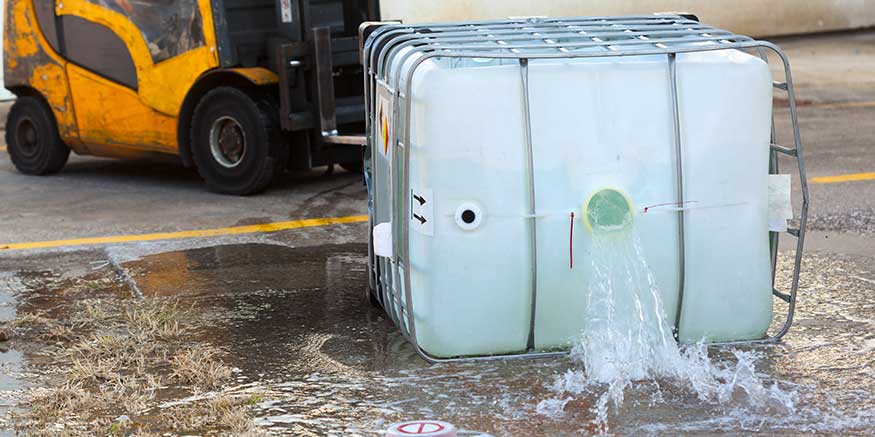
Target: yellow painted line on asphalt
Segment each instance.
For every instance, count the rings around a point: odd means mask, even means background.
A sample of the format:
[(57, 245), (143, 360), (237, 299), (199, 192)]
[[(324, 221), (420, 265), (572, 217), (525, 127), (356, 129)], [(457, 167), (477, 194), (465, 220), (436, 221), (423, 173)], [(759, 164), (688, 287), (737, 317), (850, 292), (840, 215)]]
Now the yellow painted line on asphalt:
[(123, 243), (210, 237), (275, 232), (294, 229), (308, 228), (342, 224), (367, 222), (368, 215), (356, 215), (340, 217), (306, 219), (262, 224), (198, 230), (157, 233), (111, 236), (81, 238), (75, 239), (33, 242), (27, 242), (4, 244), (0, 243), (0, 251), (51, 248), (71, 246)]
[(875, 173), (858, 173), (854, 174), (850, 174), (831, 176), (826, 176), (809, 178), (809, 182), (815, 184), (826, 184), (848, 182), (858, 181), (875, 180)]
[(822, 103), (811, 104), (806, 106), (820, 109), (830, 109), (853, 108), (864, 108), (875, 107), (875, 101), (848, 101), (844, 102)]

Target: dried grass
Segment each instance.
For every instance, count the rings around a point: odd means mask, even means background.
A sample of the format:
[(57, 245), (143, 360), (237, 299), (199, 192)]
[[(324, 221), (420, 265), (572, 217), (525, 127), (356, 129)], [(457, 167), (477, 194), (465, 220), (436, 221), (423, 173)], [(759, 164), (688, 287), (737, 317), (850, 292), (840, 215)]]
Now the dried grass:
[(166, 410), (162, 415), (172, 426), (176, 430), (182, 432), (208, 429), (225, 431), (235, 436), (257, 436), (265, 434), (262, 430), (256, 427), (253, 420), (248, 416), (248, 409), (251, 404), (250, 397), (237, 397), (226, 394), (199, 403), (182, 405)]
[[(64, 382), (54, 387), (34, 391), (30, 397), (31, 410), (16, 420), (18, 430), (27, 435), (154, 435), (151, 428), (131, 421), (114, 421), (116, 416), (146, 411), (157, 406), (156, 394), (165, 387), (166, 377), (179, 385), (174, 388), (193, 393), (218, 389), (232, 378), (232, 370), (222, 362), (220, 350), (202, 345), (191, 345), (185, 335), (196, 320), (176, 303), (157, 300), (122, 301), (93, 299), (76, 304), (76, 309), (67, 320), (52, 320), (39, 313), (22, 314), (12, 326), (34, 328), (28, 331), (31, 337), (52, 342), (57, 348), (45, 354), (55, 359), (53, 364), (63, 368)], [(247, 404), (222, 394), (222, 398), (176, 407), (173, 415), (162, 414), (161, 430), (188, 431), (218, 430), (236, 435), (257, 435), (258, 431), (247, 414)]]
[(198, 346), (181, 351), (170, 360), (173, 368), (172, 378), (184, 384), (188, 384), (199, 390), (212, 390), (218, 388), (231, 379), (232, 369), (226, 365), (219, 359), (220, 351), (215, 348), (204, 346)]
[(9, 323), (15, 328), (31, 328), (45, 325), (53, 322), (52, 319), (45, 317), (46, 311), (37, 311), (35, 312), (21, 313), (17, 314), (15, 319)]
[(84, 389), (81, 383), (74, 383), (68, 382), (60, 386), (49, 389), (43, 389), (35, 392), (35, 394), (30, 398), (32, 411), (29, 417), (43, 423), (53, 423), (78, 411), (82, 411), (94, 408), (97, 402), (95, 398), (91, 393)]
[(140, 335), (152, 338), (170, 340), (179, 338), (185, 333), (184, 329), (180, 327), (179, 321), (183, 313), (180, 309), (178, 303), (167, 303), (159, 301), (145, 300), (138, 305), (127, 308), (125, 313), (126, 325), (131, 332)]

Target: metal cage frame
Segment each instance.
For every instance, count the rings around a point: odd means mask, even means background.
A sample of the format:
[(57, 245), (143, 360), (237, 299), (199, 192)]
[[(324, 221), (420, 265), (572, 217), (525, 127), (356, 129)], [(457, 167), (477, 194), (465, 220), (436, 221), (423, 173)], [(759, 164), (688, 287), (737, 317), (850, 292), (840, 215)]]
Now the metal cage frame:
[[(410, 196), (395, 196), (409, 191), (409, 150), (412, 103), (410, 98), (413, 77), (419, 66), (431, 59), (487, 58), (519, 64), (526, 126), (527, 174), (530, 194), (531, 238), (532, 251), (536, 248), (533, 159), (528, 84), (528, 64), (531, 59), (562, 59), (666, 55), (673, 120), (674, 155), (677, 172), (677, 201), (683, 201), (682, 145), (677, 87), (676, 58), (678, 54), (732, 49), (755, 53), (768, 64), (768, 50), (777, 55), (783, 65), (784, 82), (773, 81), (773, 88), (787, 93), (793, 136), (793, 147), (785, 147), (778, 144), (775, 126), (775, 108), (772, 109), (769, 173), (777, 175), (779, 153), (794, 158), (798, 167), (802, 197), (798, 228), (788, 228), (787, 233), (797, 239), (790, 293), (784, 293), (774, 289), (779, 233), (770, 232), (770, 242), (773, 295), (788, 304), (786, 320), (777, 333), (762, 339), (715, 343), (721, 345), (771, 343), (779, 340), (790, 330), (795, 312), (808, 212), (809, 198), (791, 70), (787, 57), (775, 44), (711, 27), (679, 15), (640, 15), (636, 16), (540, 19), (536, 18), (470, 22), (414, 25), (369, 23), (362, 27), (362, 63), (365, 68), (365, 99), (368, 146), (366, 157), (366, 177), (369, 195), (369, 230), (374, 228), (373, 193), (372, 188), (379, 177), (372, 170), (371, 164), (376, 157), (373, 134), (374, 93), (378, 82), (389, 89), (394, 109), (394, 141), (389, 186), (392, 221), (400, 227), (400, 238), (394, 238), (392, 259), (378, 258), (373, 253), (373, 234), (369, 231), (369, 293), (380, 302), (388, 315), (423, 358), (430, 363), (542, 357), (564, 355), (568, 352), (541, 352), (533, 349), (534, 313), (537, 291), (537, 256), (532, 256), (532, 309), (529, 348), (525, 353), (475, 357), (441, 358), (432, 356), (422, 349), (417, 341), (410, 275), (409, 242)], [(684, 210), (678, 211), (679, 294), (677, 316), (674, 327), (678, 327), (682, 311), (684, 287)], [(411, 61), (407, 75), (390, 78), (387, 73), (387, 63), (400, 55), (399, 66)]]

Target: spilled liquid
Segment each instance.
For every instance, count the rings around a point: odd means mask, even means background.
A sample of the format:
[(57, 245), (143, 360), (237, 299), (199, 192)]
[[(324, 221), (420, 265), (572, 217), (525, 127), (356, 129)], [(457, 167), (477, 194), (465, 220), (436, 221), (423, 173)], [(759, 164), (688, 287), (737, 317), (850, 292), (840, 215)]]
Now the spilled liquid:
[[(607, 362), (598, 373), (583, 364), (587, 344), (607, 348), (606, 343), (579, 343), (571, 357), (434, 365), (424, 362), (381, 311), (368, 305), (362, 288), (367, 279), (367, 246), (359, 243), (293, 248), (269, 244), (239, 244), (164, 252), (124, 264), (147, 297), (173, 296), (201, 311), (207, 323), (194, 336), (227, 351), (226, 363), (241, 370), (235, 374), (241, 390), (257, 390), (259, 399), (250, 412), (256, 424), (271, 435), (308, 436), (382, 436), (391, 422), (415, 419), (442, 419), (461, 427), (460, 436), (560, 436), (608, 433), (618, 435), (739, 435), (812, 434), (871, 435), (875, 425), (875, 266), (874, 257), (805, 253), (796, 319), (791, 331), (780, 343), (736, 348), (692, 346), (682, 350), (620, 348), (589, 350), (595, 364)], [(18, 311), (53, 310), (62, 302), (79, 296), (67, 289), (67, 277), (81, 277), (79, 290), (87, 291), (92, 281), (88, 275), (105, 254), (99, 252), (33, 255), (0, 260), (0, 295), (5, 292)], [(621, 272), (610, 277), (613, 293), (634, 290), (647, 317), (661, 314), (645, 311), (653, 300), (646, 272), (633, 241), (617, 250), (626, 253), (595, 262), (607, 273), (621, 267), (643, 274), (631, 282), (645, 287), (630, 288)], [(2, 369), (26, 380), (15, 367), (31, 373), (38, 357), (26, 349), (14, 356), (14, 344)], [(788, 291), (794, 253), (780, 252), (776, 288)], [(776, 299), (772, 333), (782, 325), (787, 306)], [(625, 357), (655, 356), (667, 361), (635, 359), (609, 361), (593, 352)], [(13, 391), (0, 397), (0, 408), (17, 398)], [(655, 330), (632, 330), (658, 339), (658, 324)], [(574, 268), (593, 268), (586, 259)]]
[(713, 363), (704, 344), (680, 346), (673, 337), (672, 322), (667, 319), (659, 290), (641, 248), (640, 238), (633, 230), (620, 236), (615, 233), (595, 234), (588, 276), (593, 278), (586, 289), (587, 305), (583, 319), (585, 323), (581, 337), (571, 350), (571, 358), (576, 366), (557, 377), (550, 388), (557, 396), (539, 403), (537, 413), (553, 417), (561, 416), (567, 403), (582, 395), (598, 395), (592, 409), (594, 430), (605, 433), (610, 431), (608, 420), (611, 410), (621, 408), (626, 392), (646, 383), (650, 391), (651, 403), (663, 403), (663, 387), (670, 386), (672, 391), (694, 395), (699, 401), (718, 405), (731, 403), (759, 410), (776, 409), (790, 415), (795, 412), (795, 392), (783, 388), (777, 383), (766, 384), (757, 373), (755, 364), (759, 357), (756, 353), (731, 350), (736, 360), (733, 364)]

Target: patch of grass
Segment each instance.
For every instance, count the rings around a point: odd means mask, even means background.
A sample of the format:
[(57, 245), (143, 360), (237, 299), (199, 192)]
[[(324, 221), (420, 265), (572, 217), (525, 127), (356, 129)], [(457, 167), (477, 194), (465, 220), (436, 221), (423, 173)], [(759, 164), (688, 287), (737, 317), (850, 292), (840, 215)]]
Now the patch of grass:
[(219, 349), (203, 346), (198, 346), (181, 351), (171, 359), (173, 370), (171, 377), (185, 384), (190, 385), (199, 390), (212, 390), (218, 388), (231, 379), (232, 369), (224, 364), (218, 357), (220, 353)]
[(203, 430), (224, 431), (236, 436), (256, 436), (265, 435), (264, 431), (256, 427), (253, 420), (248, 416), (248, 408), (251, 404), (248, 397), (239, 397), (226, 394), (201, 402), (173, 407), (163, 412), (162, 417), (172, 423), (174, 429), (181, 432)]
[[(17, 429), (25, 435), (160, 435), (167, 431), (197, 433), (212, 430), (233, 435), (257, 435), (258, 431), (247, 413), (251, 405), (239, 399), (223, 393), (216, 398), (173, 407), (173, 414), (158, 409), (160, 392), (184, 395), (219, 389), (232, 378), (232, 369), (223, 363), (219, 349), (198, 343), (184, 334), (192, 331), (197, 319), (192, 312), (182, 309), (178, 303), (156, 300), (90, 299), (72, 303), (73, 310), (58, 312), (70, 315), (64, 319), (49, 319), (42, 313), (26, 313), (10, 326), (27, 327), (23, 338), (47, 342), (41, 354), (51, 358), (51, 366), (62, 371), (53, 373), (62, 380), (48, 379), (50, 387), (35, 389), (29, 398), (30, 411), (14, 419)], [(137, 417), (150, 411), (157, 413), (145, 422), (115, 419), (122, 415)], [(175, 384), (170, 389), (165, 385), (169, 380)], [(156, 429), (155, 418), (161, 420)]]
[(138, 379), (120, 377), (106, 384), (100, 385), (97, 391), (100, 399), (107, 402), (107, 407), (116, 406), (121, 406), (125, 412), (134, 412), (143, 410), (147, 408), (155, 397), (155, 392), (139, 382)]
[(179, 307), (178, 303), (174, 303), (170, 304), (158, 301), (148, 300), (144, 300), (138, 305), (127, 308), (125, 313), (126, 325), (130, 331), (149, 337), (160, 339), (175, 339), (180, 337), (185, 333), (184, 329), (180, 327), (179, 320), (183, 313)]
[(88, 391), (84, 389), (81, 383), (74, 383), (68, 382), (60, 386), (48, 389), (43, 389), (35, 392), (31, 398), (31, 414), (30, 418), (43, 423), (53, 423), (67, 416), (72, 412), (86, 410), (93, 407), (95, 402), (94, 396)]
[(75, 310), (72, 314), (70, 319), (71, 323), (77, 330), (98, 328), (117, 323), (120, 318), (119, 314), (120, 310), (118, 302), (114, 300), (104, 299), (89, 299), (82, 301), (78, 301)]
[(16, 315), (16, 318), (8, 323), (14, 328), (31, 328), (45, 325), (53, 322), (53, 320), (45, 317), (46, 311), (36, 311), (34, 312), (20, 313)]
[(149, 364), (167, 356), (162, 345), (142, 336), (120, 335), (104, 335), (92, 336), (73, 345), (63, 352), (71, 363), (70, 378), (74, 380), (99, 382), (118, 377), (122, 375), (138, 379), (147, 373)]
[(77, 338), (77, 332), (71, 327), (63, 324), (55, 323), (46, 324), (46, 329), (40, 336), (42, 339), (53, 342), (68, 342)]

